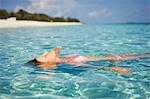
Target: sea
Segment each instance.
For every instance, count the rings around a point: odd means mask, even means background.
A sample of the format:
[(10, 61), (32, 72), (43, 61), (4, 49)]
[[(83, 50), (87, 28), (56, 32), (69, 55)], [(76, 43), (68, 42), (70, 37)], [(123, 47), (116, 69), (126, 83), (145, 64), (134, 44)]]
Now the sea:
[(60, 56), (65, 56), (71, 54), (89, 55), (94, 56), (113, 54), (135, 54), (150, 53), (150, 24), (81, 24), (83, 25), (69, 26), (61, 26), (39, 27), (33, 27), (11, 28), (0, 29), (0, 99), (150, 99), (150, 58), (138, 58), (130, 60), (116, 61), (104, 60), (90, 61), (86, 63), (94, 66), (117, 67), (127, 68), (132, 71), (132, 73), (126, 74), (119, 73), (114, 71), (95, 68), (91, 68), (84, 66), (76, 66), (71, 64), (61, 63), (57, 64), (57, 67), (46, 69), (41, 68), (33, 64), (29, 64), (28, 62), (44, 52), (52, 49), (58, 47), (62, 48)]

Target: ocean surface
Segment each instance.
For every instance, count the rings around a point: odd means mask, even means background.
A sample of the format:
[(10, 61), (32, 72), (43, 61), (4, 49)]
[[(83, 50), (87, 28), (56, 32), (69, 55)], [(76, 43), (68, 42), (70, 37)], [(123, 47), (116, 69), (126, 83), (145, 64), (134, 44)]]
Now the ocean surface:
[(78, 99), (101, 99), (99, 98), (108, 99), (146, 99), (150, 98), (150, 58), (139, 58), (131, 60), (127, 60), (118, 62), (113, 62), (105, 60), (93, 61), (87, 63), (96, 66), (102, 66), (111, 67), (116, 66), (126, 68), (133, 72), (130, 74), (122, 74), (117, 72), (100, 69), (88, 68), (84, 66), (78, 67), (73, 65), (61, 63), (56, 67), (51, 69), (45, 70), (41, 68), (37, 67), (33, 64), (26, 63), (44, 52), (52, 49), (56, 47), (61, 47), (62, 49), (61, 55), (64, 56), (70, 54), (93, 55), (121, 54), (144, 53), (150, 53), (150, 25), (142, 24), (96, 24), (90, 25), (84, 24), (77, 26), (63, 26), (41, 27), (12, 28), (8, 29), (0, 29), (0, 99), (13, 99), (17, 98), (26, 99)]

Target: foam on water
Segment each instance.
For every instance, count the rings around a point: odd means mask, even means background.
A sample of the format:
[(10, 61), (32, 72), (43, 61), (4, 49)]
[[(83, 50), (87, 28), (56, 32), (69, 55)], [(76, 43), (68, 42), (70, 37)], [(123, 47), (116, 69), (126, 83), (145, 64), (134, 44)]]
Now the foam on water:
[(59, 64), (59, 66), (53, 69), (45, 70), (39, 68), (32, 64), (25, 64), (30, 60), (42, 53), (56, 47), (62, 47), (62, 51), (61, 55), (65, 55), (75, 53), (75, 54), (90, 55), (103, 55), (111, 53), (117, 54), (124, 53), (146, 53), (150, 52), (150, 40), (149, 42), (150, 34), (149, 25), (128, 25), (130, 24), (123, 25), (91, 25), (73, 26), (51, 27), (27, 28), (5, 29), (0, 29), (0, 51), (1, 49), (0, 58), (0, 98), (52, 98), (61, 98), (69, 99), (106, 98), (112, 98), (116, 99), (125, 98), (148, 98), (150, 90), (150, 78), (149, 74), (150, 66), (150, 58), (143, 58), (123, 61), (119, 63), (114, 64), (108, 61), (103, 61), (87, 62), (90, 64), (102, 66), (118, 66), (122, 67), (127, 68), (134, 72), (131, 74), (121, 74), (116, 72), (98, 69), (95, 69), (83, 67), (76, 67), (72, 65), (68, 64)]

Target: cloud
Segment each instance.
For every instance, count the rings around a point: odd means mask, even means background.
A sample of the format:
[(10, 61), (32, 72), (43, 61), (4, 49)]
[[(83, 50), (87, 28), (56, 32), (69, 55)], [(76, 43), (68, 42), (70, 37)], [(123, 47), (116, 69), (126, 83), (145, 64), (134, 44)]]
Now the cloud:
[(98, 12), (97, 11), (93, 11), (88, 13), (89, 17), (97, 17), (98, 16)]
[(24, 7), (20, 6), (16, 6), (14, 10), (16, 12), (21, 9), (26, 9)]
[(108, 9), (104, 8), (100, 10), (98, 10), (92, 11), (88, 13), (88, 16), (92, 18), (101, 17), (107, 17), (112, 15), (112, 14)]
[(26, 7), (25, 10), (29, 11), (30, 12), (37, 12), (46, 13), (50, 15), (57, 16), (61, 16), (71, 11), (77, 4), (78, 3), (74, 0), (68, 0), (70, 1), (66, 0), (30, 0), (31, 4)]

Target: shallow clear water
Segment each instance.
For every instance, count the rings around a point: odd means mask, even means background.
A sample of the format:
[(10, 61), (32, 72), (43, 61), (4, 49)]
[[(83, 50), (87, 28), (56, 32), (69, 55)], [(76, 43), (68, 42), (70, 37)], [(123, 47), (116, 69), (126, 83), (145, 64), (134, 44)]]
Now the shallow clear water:
[(35, 66), (32, 64), (25, 64), (30, 60), (44, 52), (56, 47), (62, 47), (62, 51), (61, 56), (66, 55), (74, 53), (84, 55), (103, 55), (111, 53), (115, 54), (126, 53), (146, 53), (150, 52), (150, 25), (144, 25), (119, 24), (115, 25), (89, 25), (73, 26), (49, 27), (27, 28), (4, 29), (0, 29), (0, 82), (0, 98), (23, 98), (27, 99), (31, 98), (62, 99), (86, 99), (105, 98), (124, 99), (133, 98), (142, 99), (149, 98), (150, 94), (150, 58), (138, 58), (138, 59), (122, 61), (118, 63), (112, 63), (109, 61), (92, 61), (87, 63), (94, 65), (105, 66), (111, 67), (112, 66), (118, 66), (122, 67), (127, 68), (134, 72), (131, 74), (121, 74), (116, 72), (98, 69), (89, 68), (83, 67), (76, 67), (72, 65), (68, 64), (59, 64), (55, 69), (44, 70)]

